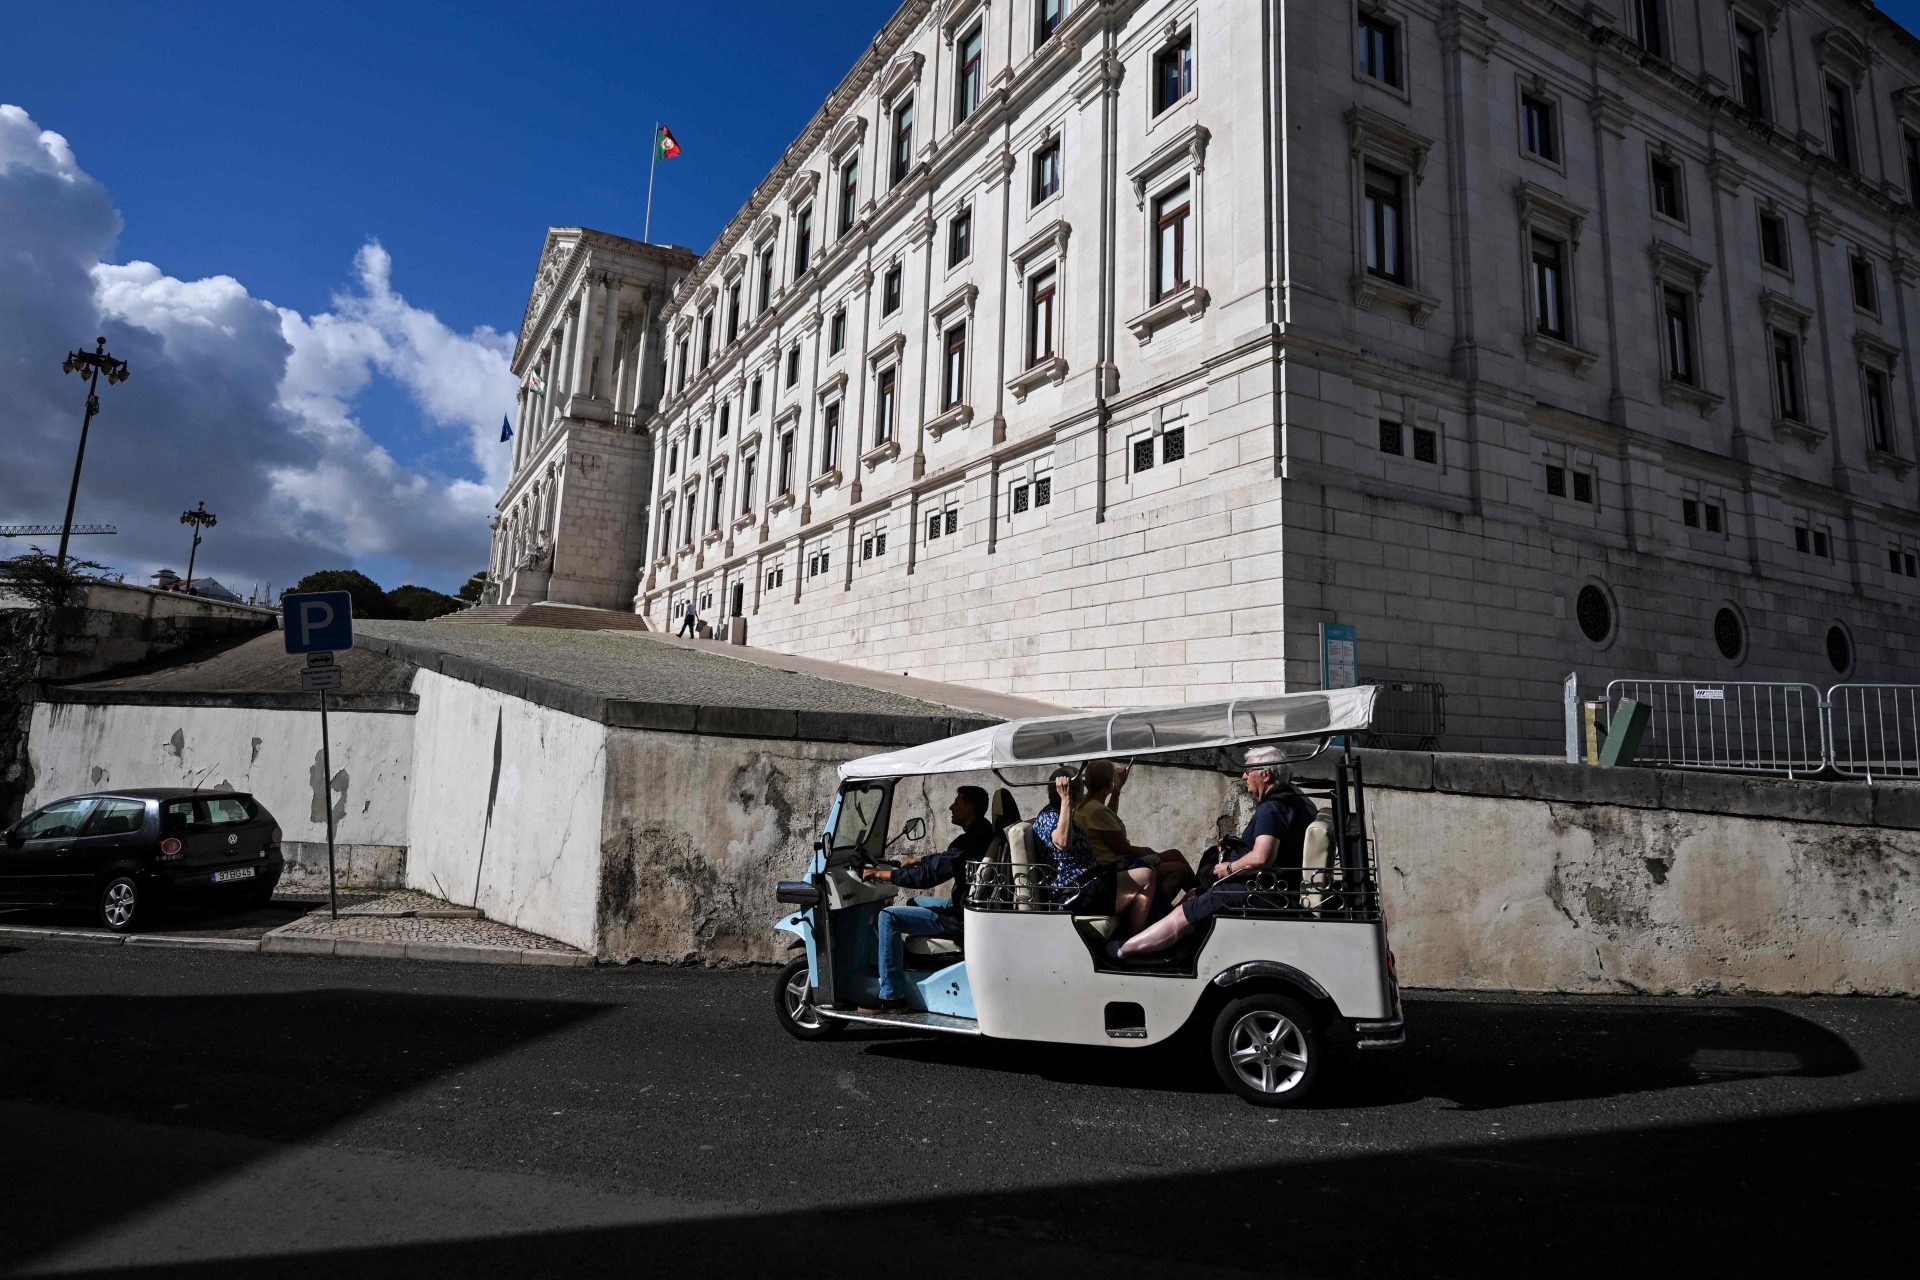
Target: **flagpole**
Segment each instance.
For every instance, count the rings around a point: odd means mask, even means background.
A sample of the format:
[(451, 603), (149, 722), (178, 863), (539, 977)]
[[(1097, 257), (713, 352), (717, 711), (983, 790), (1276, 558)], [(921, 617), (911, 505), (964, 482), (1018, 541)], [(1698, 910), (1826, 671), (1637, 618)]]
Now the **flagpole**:
[(654, 178), (660, 146), (659, 130), (661, 125), (656, 120), (654, 133), (651, 139), (648, 195), (643, 233), (643, 242), (650, 243), (650, 228), (651, 206), (653, 195)]

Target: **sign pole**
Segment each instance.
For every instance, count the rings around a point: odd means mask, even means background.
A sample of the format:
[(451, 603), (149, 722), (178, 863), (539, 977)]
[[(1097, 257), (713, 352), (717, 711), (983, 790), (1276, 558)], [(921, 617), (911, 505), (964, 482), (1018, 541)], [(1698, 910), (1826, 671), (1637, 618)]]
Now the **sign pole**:
[(330, 913), (333, 920), (338, 919), (335, 861), (335, 827), (332, 809), (330, 751), (327, 711), (327, 694), (323, 688), (319, 693), (320, 712), (322, 735), (322, 762), (323, 766), (322, 795), (326, 818), (328, 853)]

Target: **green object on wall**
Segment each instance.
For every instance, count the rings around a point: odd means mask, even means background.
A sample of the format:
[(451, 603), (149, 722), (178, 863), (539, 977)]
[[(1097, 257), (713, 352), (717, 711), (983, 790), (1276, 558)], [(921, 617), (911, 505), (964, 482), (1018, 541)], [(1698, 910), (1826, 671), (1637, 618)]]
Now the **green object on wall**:
[(1650, 716), (1650, 707), (1631, 699), (1623, 699), (1610, 722), (1609, 731), (1600, 751), (1600, 763), (1604, 766), (1621, 766), (1633, 764)]

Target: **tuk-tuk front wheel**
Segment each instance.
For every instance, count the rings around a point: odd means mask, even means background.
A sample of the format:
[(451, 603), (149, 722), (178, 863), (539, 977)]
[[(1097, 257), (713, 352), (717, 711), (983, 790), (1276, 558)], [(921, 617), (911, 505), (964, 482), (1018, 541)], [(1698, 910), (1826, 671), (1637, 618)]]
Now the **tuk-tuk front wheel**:
[(1276, 994), (1261, 993), (1230, 1001), (1215, 1019), (1210, 1046), (1217, 1071), (1227, 1087), (1242, 1098), (1259, 1106), (1295, 1106), (1310, 1093), (1326, 1051), (1324, 1037), (1310, 1014), (1295, 1000)]
[(792, 1036), (805, 1040), (821, 1039), (836, 1035), (845, 1028), (839, 1020), (822, 1017), (813, 1004), (811, 998), (809, 961), (803, 955), (788, 963), (778, 974), (774, 994), (776, 1014), (781, 1026)]

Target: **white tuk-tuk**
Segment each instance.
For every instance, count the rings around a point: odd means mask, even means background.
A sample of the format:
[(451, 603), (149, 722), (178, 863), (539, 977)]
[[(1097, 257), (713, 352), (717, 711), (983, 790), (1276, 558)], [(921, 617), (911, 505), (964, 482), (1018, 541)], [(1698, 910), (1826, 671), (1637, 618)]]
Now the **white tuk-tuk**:
[(1120, 960), (1109, 955), (1114, 916), (1076, 914), (1067, 892), (1055, 890), (1052, 859), (1001, 789), (991, 808), (999, 834), (983, 859), (967, 865), (962, 939), (907, 938), (907, 1009), (861, 1013), (878, 991), (877, 917), (897, 891), (860, 873), (887, 864), (889, 845), (926, 839), (926, 823), (916, 816), (889, 838), (896, 789), (903, 779), (938, 774), (991, 773), (1009, 787), (1043, 787), (1007, 777), (1098, 758), (1166, 758), (1230, 768), (1253, 746), (1274, 746), (1289, 760), (1313, 759), (1335, 738), (1370, 726), (1376, 690), (1365, 687), (1153, 709), (1025, 719), (841, 765), (841, 785), (805, 880), (780, 883), (777, 900), (799, 909), (777, 923), (805, 951), (780, 972), (774, 995), (781, 1025), (802, 1040), (826, 1037), (856, 1023), (919, 1031), (1071, 1044), (1145, 1046), (1193, 1028), (1208, 1035), (1215, 1067), (1230, 1090), (1259, 1105), (1291, 1105), (1308, 1094), (1330, 1049), (1397, 1047), (1404, 1037), (1401, 1006), (1366, 820), (1360, 762), (1346, 749), (1332, 757), (1330, 782), (1296, 784), (1320, 809), (1298, 857), (1234, 875), (1248, 889), (1172, 948), (1151, 958)]

